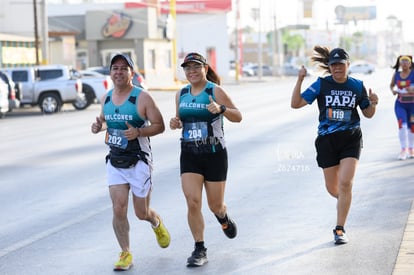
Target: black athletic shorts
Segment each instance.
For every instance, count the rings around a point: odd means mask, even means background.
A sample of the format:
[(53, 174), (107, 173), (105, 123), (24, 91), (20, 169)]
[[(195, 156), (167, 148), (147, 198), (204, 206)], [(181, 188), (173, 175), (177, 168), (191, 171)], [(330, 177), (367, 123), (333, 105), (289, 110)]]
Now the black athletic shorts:
[(186, 173), (194, 173), (202, 175), (206, 181), (225, 181), (227, 176), (228, 164), (228, 160), (227, 151), (228, 150), (224, 149), (214, 153), (195, 154), (188, 152), (182, 151), (180, 157), (180, 170), (181, 174)]
[(341, 159), (350, 157), (354, 158), (359, 159), (363, 145), (362, 137), (362, 133), (359, 127), (355, 129), (335, 132), (334, 133), (322, 136), (318, 136), (315, 141), (315, 145), (317, 153), (317, 160), (318, 166), (322, 168), (326, 168), (338, 165)]

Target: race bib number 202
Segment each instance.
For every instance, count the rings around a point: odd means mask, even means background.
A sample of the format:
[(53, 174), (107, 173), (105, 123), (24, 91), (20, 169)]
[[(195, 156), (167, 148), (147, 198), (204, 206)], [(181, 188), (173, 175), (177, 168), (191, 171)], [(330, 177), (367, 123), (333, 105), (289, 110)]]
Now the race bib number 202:
[(108, 145), (114, 147), (123, 148), (121, 149), (126, 149), (128, 144), (128, 140), (125, 136), (124, 134), (124, 130), (109, 128), (108, 128), (106, 133), (105, 142)]

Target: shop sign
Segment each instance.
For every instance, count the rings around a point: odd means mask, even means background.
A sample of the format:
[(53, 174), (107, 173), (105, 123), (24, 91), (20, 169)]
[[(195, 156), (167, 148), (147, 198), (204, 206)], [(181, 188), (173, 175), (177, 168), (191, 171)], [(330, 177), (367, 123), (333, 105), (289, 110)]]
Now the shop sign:
[[(229, 12), (232, 8), (232, 4), (231, 0), (176, 0), (175, 5), (176, 13), (179, 14), (204, 13), (216, 13)], [(133, 1), (135, 2), (125, 2), (124, 5), (126, 9), (133, 8), (142, 8), (150, 6), (147, 2), (139, 2)], [(169, 0), (160, 0), (159, 3), (161, 7), (161, 14), (170, 14), (170, 4), (171, 4)]]
[(345, 24), (349, 22), (349, 21), (353, 21), (355, 22), (358, 20), (372, 20), (376, 19), (376, 6), (363, 6), (351, 7), (347, 7), (340, 5), (335, 7), (335, 11), (337, 19), (338, 19), (339, 23)]
[(124, 13), (120, 12), (113, 12), (111, 16), (108, 18), (106, 23), (103, 27), (102, 30), (102, 34), (105, 38), (109, 37), (120, 38), (124, 36), (132, 25), (132, 18), (128, 15)]
[[(2, 53), (1, 57), (3, 65), (11, 65), (32, 64), (36, 64), (36, 50), (34, 47), (30, 47), (8, 46), (3, 46), (1, 51)], [(39, 53), (41, 55), (40, 50)]]

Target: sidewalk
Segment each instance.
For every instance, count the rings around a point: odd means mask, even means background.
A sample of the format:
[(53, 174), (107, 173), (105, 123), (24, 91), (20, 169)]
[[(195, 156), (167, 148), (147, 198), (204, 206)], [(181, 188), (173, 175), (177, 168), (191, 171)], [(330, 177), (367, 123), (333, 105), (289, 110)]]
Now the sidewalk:
[(414, 203), (412, 203), (411, 211), (408, 217), (402, 241), (400, 247), (396, 262), (393, 273), (393, 275), (414, 275)]

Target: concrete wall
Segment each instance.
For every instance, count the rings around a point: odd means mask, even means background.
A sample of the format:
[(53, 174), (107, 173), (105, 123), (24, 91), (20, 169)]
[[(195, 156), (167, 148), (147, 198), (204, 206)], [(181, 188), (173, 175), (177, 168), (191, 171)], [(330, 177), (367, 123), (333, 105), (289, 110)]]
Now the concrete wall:
[(150, 86), (155, 87), (166, 87), (174, 85), (174, 77), (172, 67), (172, 50), (171, 43), (167, 41), (160, 41), (146, 40), (144, 44), (143, 43), (144, 49), (143, 47), (142, 55), (137, 57), (138, 59), (142, 58), (145, 65), (145, 76), (146, 80)]
[(216, 52), (216, 70), (220, 77), (223, 79), (227, 78), (229, 73), (229, 62), (232, 55), (230, 52), (229, 43), (229, 39), (226, 28), (227, 24), (227, 16), (224, 12), (223, 14), (180, 14), (177, 18), (177, 27), (176, 25), (177, 39), (176, 41), (177, 45), (178, 60), (176, 70), (180, 79), (184, 79), (185, 77), (180, 66), (185, 54), (191, 52), (196, 51), (207, 57), (208, 48), (215, 48)]
[[(34, 15), (33, 0), (21, 0), (17, 1), (7, 0), (2, 0), (0, 3), (0, 33), (6, 33), (24, 36), (29, 36), (34, 37)], [(38, 33), (40, 37), (41, 31), (43, 27), (42, 12), (42, 7), (38, 1), (37, 9), (38, 19)]]
[(67, 36), (61, 36), (57, 39), (54, 40), (49, 43), (49, 49), (50, 53), (49, 64), (61, 64), (71, 66), (76, 69), (76, 57), (75, 42), (76, 44), (75, 38), (72, 34)]

